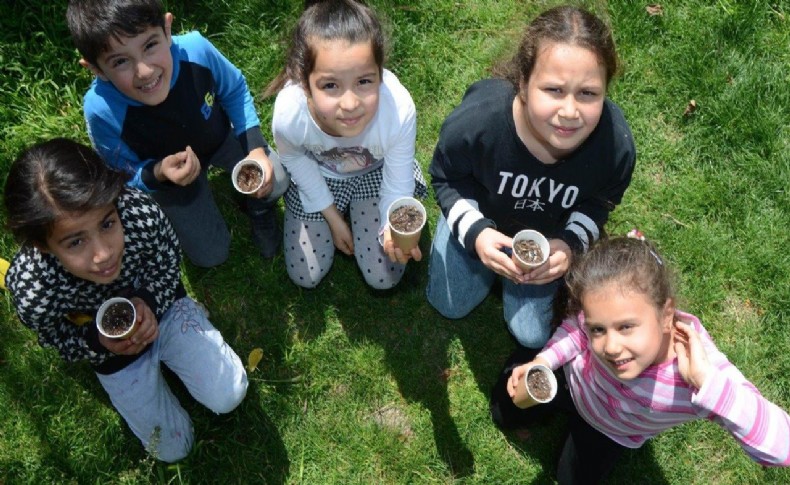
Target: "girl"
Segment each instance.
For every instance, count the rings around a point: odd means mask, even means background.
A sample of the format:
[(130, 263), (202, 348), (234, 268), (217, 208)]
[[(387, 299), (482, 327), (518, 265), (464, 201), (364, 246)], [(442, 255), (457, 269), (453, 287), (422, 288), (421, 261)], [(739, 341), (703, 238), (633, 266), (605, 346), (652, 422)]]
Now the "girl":
[[(574, 255), (583, 253), (600, 235), (611, 210), (619, 203), (630, 181), (635, 161), (635, 149), (629, 128), (619, 108), (606, 97), (606, 90), (617, 69), (617, 58), (611, 33), (603, 22), (589, 13), (573, 7), (558, 7), (542, 13), (527, 28), (518, 52), (506, 70), (506, 79), (492, 79), (476, 82), (467, 91), (461, 103), (444, 122), (430, 168), (436, 195), (442, 211), (431, 250), (427, 299), (446, 318), (463, 318), (484, 300), (498, 276), (502, 276), (504, 317), (512, 334), (523, 347), (540, 348), (549, 337), (552, 299)], [(525, 227), (540, 231), (550, 240), (550, 255), (546, 264), (525, 273), (509, 257), (512, 236)]]
[[(185, 457), (194, 442), (191, 420), (168, 387), (159, 367), (162, 362), (180, 377), (194, 398), (216, 413), (228, 413), (245, 397), (248, 382), (242, 363), (196, 303), (187, 296), (180, 279), (180, 255), (176, 237), (168, 220), (150, 197), (134, 189), (124, 188), (125, 176), (107, 168), (92, 149), (66, 139), (55, 139), (30, 147), (12, 164), (5, 187), (7, 224), (21, 245), (5, 278), (20, 320), (38, 334), (39, 344), (57, 349), (66, 361), (89, 361), (112, 403), (149, 452), (162, 461), (173, 462)], [(100, 335), (93, 319), (82, 325), (74, 324), (76, 314), (94, 315), (103, 301), (113, 296), (126, 296), (135, 304), (139, 328), (129, 339), (117, 340)]]
[[(790, 416), (759, 393), (716, 347), (697, 317), (677, 310), (668, 269), (651, 245), (638, 239), (615, 238), (600, 242), (576, 261), (566, 277), (571, 313), (540, 352), (524, 348), (516, 352), (492, 392), (491, 409), (493, 419), (499, 426), (507, 428), (528, 425), (552, 410), (561, 409), (568, 412), (570, 430), (558, 466), (558, 483), (593, 483), (606, 476), (625, 449), (640, 447), (646, 440), (675, 425), (701, 418), (710, 419), (729, 431), (755, 461), (768, 466), (790, 466)], [(558, 394), (550, 403), (520, 410), (511, 401), (516, 387), (530, 367), (539, 362), (553, 369), (558, 380)]]
[[(409, 259), (421, 260), (419, 247), (406, 254), (395, 246), (386, 227), (386, 211), (390, 203), (402, 196), (426, 196), (427, 188), (415, 159), (416, 123), (415, 106), (408, 92), (391, 72), (383, 68), (385, 45), (381, 26), (372, 10), (353, 0), (330, 0), (321, 2), (308, 2), (295, 30), (284, 73), (269, 86), (268, 93), (275, 91), (288, 79), (276, 99), (273, 116), (273, 133), (282, 163), (290, 173), (293, 182), (286, 194), (284, 248), (288, 275), (298, 286), (315, 288), (332, 266), (335, 248), (348, 255), (354, 255), (367, 283), (375, 289), (389, 289), (399, 282)], [(351, 228), (344, 219), (350, 211)]]

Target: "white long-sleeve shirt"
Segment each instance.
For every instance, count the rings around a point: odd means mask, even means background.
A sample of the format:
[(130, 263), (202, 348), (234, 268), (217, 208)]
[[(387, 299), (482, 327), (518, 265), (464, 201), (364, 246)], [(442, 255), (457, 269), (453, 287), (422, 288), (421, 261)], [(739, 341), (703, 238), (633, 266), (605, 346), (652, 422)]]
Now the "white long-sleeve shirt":
[(383, 73), (377, 112), (363, 132), (354, 137), (336, 137), (324, 133), (309, 113), (306, 94), (301, 86), (290, 82), (280, 91), (275, 102), (272, 124), (273, 136), (282, 164), (288, 171), (298, 189), (304, 211), (309, 213), (322, 211), (331, 205), (334, 200), (324, 178), (340, 179), (359, 176), (383, 166), (383, 180), (381, 185), (379, 209), (383, 226), (386, 222), (386, 211), (390, 203), (400, 197), (413, 195), (415, 186), (413, 167), (415, 160), (416, 126), (416, 109), (410, 94), (393, 73), (385, 69)]

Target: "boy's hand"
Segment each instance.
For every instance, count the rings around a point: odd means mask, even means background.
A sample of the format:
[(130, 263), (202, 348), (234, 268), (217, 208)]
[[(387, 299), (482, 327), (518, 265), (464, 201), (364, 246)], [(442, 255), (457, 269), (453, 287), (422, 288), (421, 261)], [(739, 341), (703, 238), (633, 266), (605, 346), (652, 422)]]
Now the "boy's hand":
[(265, 152), (264, 148), (256, 148), (248, 154), (247, 158), (256, 160), (260, 162), (264, 171), (264, 182), (260, 188), (256, 192), (250, 195), (256, 198), (265, 198), (272, 192), (274, 185), (274, 173), (272, 164)]
[(389, 226), (386, 226), (383, 235), (383, 249), (388, 256), (390, 261), (405, 264), (412, 258), (416, 261), (420, 261), (422, 258), (421, 252), (419, 246), (415, 246), (408, 253), (404, 253), (400, 248), (396, 246), (391, 236), (391, 232)]
[(496, 273), (507, 278), (517, 284), (524, 283), (524, 274), (520, 268), (513, 263), (511, 257), (502, 252), (502, 248), (512, 248), (512, 238), (509, 237), (492, 228), (485, 228), (478, 236), (475, 242), (475, 249), (482, 263), (487, 267)]
[(674, 339), (674, 348), (677, 356), (679, 372), (684, 381), (691, 386), (697, 389), (701, 388), (712, 369), (712, 367), (707, 358), (707, 354), (698, 333), (690, 324), (676, 320), (674, 323), (675, 328)]
[(529, 284), (541, 285), (549, 283), (563, 276), (569, 269), (572, 256), (572, 252), (569, 246), (563, 241), (559, 239), (549, 239), (550, 254), (546, 263), (525, 274), (524, 283)]
[(158, 181), (164, 181), (168, 180), (180, 186), (184, 186), (188, 185), (194, 181), (200, 173), (201, 165), (197, 156), (193, 151), (190, 146), (186, 146), (186, 150), (166, 157), (156, 164), (154, 168), (154, 174)]
[(346, 255), (353, 255), (354, 250), (353, 241), (353, 237), (350, 229), (342, 216), (333, 203), (327, 208), (321, 211), (329, 226), (335, 247)]
[(137, 297), (132, 297), (131, 300), (135, 307), (137, 318), (137, 330), (133, 333), (131, 337), (124, 339), (112, 339), (99, 334), (99, 342), (112, 353), (120, 355), (135, 355), (139, 353), (143, 350), (159, 336), (158, 323), (153, 313), (145, 302), (141, 299)]

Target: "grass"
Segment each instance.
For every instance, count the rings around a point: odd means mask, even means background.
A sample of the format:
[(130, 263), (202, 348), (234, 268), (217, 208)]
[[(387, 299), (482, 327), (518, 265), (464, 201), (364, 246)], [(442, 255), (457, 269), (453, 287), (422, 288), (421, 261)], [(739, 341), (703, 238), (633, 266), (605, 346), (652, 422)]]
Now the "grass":
[[(533, 429), (527, 439), (495, 429), (487, 414), (487, 393), (512, 345), (502, 318), (501, 299), (494, 293), (466, 319), (451, 322), (436, 315), (423, 297), (428, 262), (412, 263), (398, 289), (381, 293), (367, 289), (352, 260), (339, 256), (331, 273), (316, 291), (301, 291), (287, 279), (281, 256), (270, 262), (257, 258), (227, 174), (215, 174), (213, 184), (234, 236), (228, 263), (207, 271), (184, 264), (183, 273), (190, 293), (209, 307), (214, 322), (244, 361), (253, 348), (263, 348), (264, 358), (250, 377), (249, 395), (235, 413), (216, 417), (190, 399), (174, 379), (173, 384), (195, 424), (197, 444), (188, 458), (173, 466), (152, 461), (116, 413), (87, 365), (66, 365), (18, 322), (6, 293), (0, 301), (0, 483), (551, 483), (566, 424), (561, 416)], [(639, 152), (634, 181), (607, 228), (618, 235), (637, 225), (654, 241), (677, 270), (684, 308), (700, 316), (719, 347), (765, 395), (785, 409), (790, 408), (789, 257), (790, 132), (786, 122), (790, 108), (790, 5), (783, 1), (679, 0), (663, 4), (663, 16), (649, 16), (642, 4), (619, 0), (584, 3), (611, 21), (625, 70), (609, 91), (631, 124)], [(411, 91), (419, 112), (418, 160), (427, 168), (442, 120), (459, 101), (467, 85), (487, 74), (492, 63), (511, 52), (525, 22), (554, 2), (506, 0), (373, 0), (373, 4), (388, 23), (393, 39), (388, 65)], [(86, 140), (80, 100), (91, 78), (78, 64), (63, 22), (66, 0), (1, 3), (0, 15), (0, 175), (24, 146), (56, 135)], [(283, 64), (285, 33), (299, 14), (301, 2), (281, 0), (192, 0), (168, 3), (176, 16), (175, 31), (199, 29), (247, 74), (267, 134), (273, 101), (258, 95)], [(625, 456), (610, 479), (611, 483), (789, 483), (790, 472), (756, 466), (720, 427), (701, 421), (672, 429)], [(7, 232), (0, 232), (0, 254), (11, 256), (17, 249)], [(421, 244), (426, 255), (438, 208), (429, 202), (431, 224)], [(698, 109), (683, 115), (691, 99)]]

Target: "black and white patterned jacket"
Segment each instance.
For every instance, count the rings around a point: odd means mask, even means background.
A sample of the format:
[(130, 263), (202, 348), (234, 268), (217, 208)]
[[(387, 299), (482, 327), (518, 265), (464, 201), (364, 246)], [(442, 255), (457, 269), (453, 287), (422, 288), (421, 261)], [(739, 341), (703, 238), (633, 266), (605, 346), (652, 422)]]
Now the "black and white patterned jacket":
[[(14, 258), (6, 276), (6, 282), (21, 322), (38, 334), (39, 343), (44, 347), (55, 347), (67, 362), (88, 360), (98, 373), (107, 374), (120, 370), (140, 356), (115, 356), (100, 344), (94, 318), (100, 304), (111, 296), (139, 297), (145, 301), (159, 321), (175, 300), (186, 295), (180, 279), (180, 251), (175, 233), (170, 223), (158, 206), (149, 196), (135, 189), (125, 188), (115, 204), (124, 232), (125, 247), (121, 272), (116, 280), (106, 286), (79, 278), (68, 272), (55, 256), (40, 251), (31, 245), (23, 246)], [(82, 325), (73, 323), (73, 315), (91, 315), (91, 321)]]

